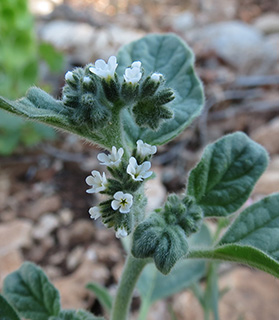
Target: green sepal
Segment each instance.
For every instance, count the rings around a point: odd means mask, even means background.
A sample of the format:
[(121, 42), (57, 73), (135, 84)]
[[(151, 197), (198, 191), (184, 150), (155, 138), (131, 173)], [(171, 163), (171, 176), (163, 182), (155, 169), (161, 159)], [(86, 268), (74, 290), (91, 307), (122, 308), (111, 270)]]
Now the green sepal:
[(138, 84), (134, 84), (128, 83), (124, 81), (121, 88), (121, 96), (125, 103), (129, 104), (137, 100), (138, 98), (139, 86)]
[(3, 288), (3, 294), (4, 296), (18, 312), (23, 317), (32, 320), (47, 320), (52, 316), (57, 316), (60, 311), (60, 297), (57, 290), (49, 281), (42, 269), (30, 262), (25, 262), (18, 270), (10, 274), (5, 278)]
[(266, 151), (262, 146), (251, 140), (245, 133), (238, 132), (224, 137), (214, 143), (207, 146), (198, 165), (190, 172), (187, 189), (187, 194), (195, 199), (196, 203), (202, 207), (205, 216), (226, 216), (238, 210), (245, 202), (248, 198), (255, 184), (266, 168), (268, 163), (268, 156)]
[(144, 99), (140, 101), (132, 108), (134, 118), (136, 123), (139, 127), (144, 127), (149, 128), (153, 130), (157, 130), (162, 122), (163, 120), (170, 119), (173, 117), (173, 112), (170, 107), (158, 104), (157, 105), (156, 99)]
[(176, 195), (170, 195), (163, 209), (158, 210), (150, 215), (150, 217), (138, 225), (133, 235), (132, 250), (132, 254), (137, 258), (146, 258), (153, 257), (156, 267), (164, 274), (168, 274), (177, 261), (187, 254), (188, 250), (188, 246), (187, 237), (199, 230), (203, 216), (202, 210), (196, 205), (192, 199), (182, 200)]
[(143, 82), (141, 85), (140, 90), (140, 98), (144, 98), (147, 96), (153, 96), (159, 87), (161, 83), (160, 81), (157, 82), (152, 80), (150, 76), (148, 76)]
[(1, 294), (0, 296), (0, 319), (3, 320), (20, 320), (20, 319), (16, 311)]
[(118, 101), (120, 97), (120, 86), (117, 75), (115, 73), (115, 78), (102, 79), (102, 86), (104, 91), (105, 97), (106, 97), (108, 101), (113, 102), (113, 103)]

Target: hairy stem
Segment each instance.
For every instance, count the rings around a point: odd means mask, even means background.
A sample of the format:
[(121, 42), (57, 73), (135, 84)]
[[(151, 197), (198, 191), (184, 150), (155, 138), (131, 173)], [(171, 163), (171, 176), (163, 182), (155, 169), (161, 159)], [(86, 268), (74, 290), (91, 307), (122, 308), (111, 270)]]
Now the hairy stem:
[(110, 319), (113, 320), (126, 320), (128, 316), (129, 308), (131, 303), (132, 295), (135, 286), (140, 274), (144, 267), (148, 263), (148, 259), (138, 259), (134, 258), (130, 253), (126, 261), (122, 275), (114, 302), (112, 311)]

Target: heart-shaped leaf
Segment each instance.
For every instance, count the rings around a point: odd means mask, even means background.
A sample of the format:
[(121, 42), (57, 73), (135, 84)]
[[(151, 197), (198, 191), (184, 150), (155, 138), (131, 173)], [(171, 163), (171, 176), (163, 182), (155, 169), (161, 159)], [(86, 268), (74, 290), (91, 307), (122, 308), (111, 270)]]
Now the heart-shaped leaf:
[(25, 262), (18, 270), (8, 275), (4, 281), (3, 292), (4, 296), (19, 313), (22, 317), (33, 320), (48, 320), (49, 317), (58, 315), (60, 310), (60, 297), (58, 292), (54, 286), (49, 281), (43, 270), (31, 262)]
[(279, 194), (275, 194), (261, 200), (244, 210), (237, 218), (222, 238), (218, 246), (211, 250), (198, 250), (190, 252), (189, 257), (198, 258), (205, 258), (223, 260), (244, 263), (269, 273), (279, 278)]
[(238, 132), (226, 136), (214, 143), (206, 147), (201, 160), (195, 168), (190, 173), (188, 184), (187, 194), (194, 197), (198, 205), (202, 207), (205, 216), (226, 216), (234, 212), (241, 207), (248, 198), (254, 186), (259, 178), (266, 168), (268, 163), (268, 155), (264, 148), (251, 140), (245, 133)]

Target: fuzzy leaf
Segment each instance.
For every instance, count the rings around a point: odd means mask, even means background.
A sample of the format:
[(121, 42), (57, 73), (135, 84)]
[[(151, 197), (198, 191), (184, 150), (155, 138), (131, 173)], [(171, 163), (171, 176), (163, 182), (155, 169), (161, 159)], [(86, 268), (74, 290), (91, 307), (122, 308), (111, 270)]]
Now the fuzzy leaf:
[(187, 194), (194, 197), (196, 201), (202, 208), (205, 216), (226, 216), (234, 212), (241, 207), (248, 198), (254, 186), (259, 178), (266, 168), (268, 163), (268, 155), (264, 148), (249, 138), (244, 133), (238, 132), (226, 136), (214, 143), (206, 147), (201, 160), (195, 168), (190, 173)]
[(216, 259), (237, 262), (247, 264), (252, 267), (254, 267), (269, 273), (279, 278), (279, 194), (275, 194), (261, 200), (244, 210), (236, 219), (220, 241), (219, 245), (215, 249), (203, 251), (198, 250), (190, 252), (190, 257)]
[[(141, 276), (137, 284), (137, 287), (140, 293), (142, 299), (147, 300), (151, 304), (158, 300), (168, 297), (178, 292), (191, 286), (194, 282), (199, 280), (205, 273), (206, 269), (204, 261), (194, 261), (186, 259), (177, 262), (177, 263), (173, 268), (168, 275), (164, 275), (159, 272), (153, 264), (147, 265), (143, 271)], [(189, 239), (190, 248), (204, 247), (210, 245), (210, 235), (208, 229), (203, 225), (201, 229), (197, 234), (192, 235)]]
[(131, 43), (121, 48), (118, 54), (118, 64), (117, 72), (120, 78), (123, 76), (126, 67), (136, 60), (140, 60), (147, 74), (154, 72), (162, 73), (166, 79), (166, 87), (172, 88), (175, 93), (175, 99), (169, 104), (174, 113), (174, 118), (170, 120), (165, 121), (157, 131), (146, 128), (142, 129), (136, 127), (133, 118), (129, 112), (125, 110), (125, 118), (126, 122), (125, 129), (129, 138), (135, 143), (139, 139), (151, 144), (163, 144), (172, 139), (184, 130), (200, 113), (204, 103), (203, 90), (202, 86), (193, 69), (194, 59), (194, 55), (187, 45), (179, 38), (172, 34), (163, 35), (155, 34), (151, 34), (137, 41)]
[(111, 311), (112, 307), (112, 298), (107, 289), (99, 284), (95, 283), (88, 283), (85, 287), (94, 293), (98, 299), (101, 305), (105, 308), (108, 313)]
[(3, 320), (20, 320), (20, 319), (16, 312), (13, 308), (1, 294), (0, 296), (0, 319)]
[(19, 313), (22, 317), (33, 320), (48, 320), (49, 317), (58, 315), (60, 308), (60, 299), (59, 294), (55, 287), (51, 284), (41, 268), (30, 262), (25, 262), (19, 269), (6, 277), (4, 281), (3, 292), (4, 296)]

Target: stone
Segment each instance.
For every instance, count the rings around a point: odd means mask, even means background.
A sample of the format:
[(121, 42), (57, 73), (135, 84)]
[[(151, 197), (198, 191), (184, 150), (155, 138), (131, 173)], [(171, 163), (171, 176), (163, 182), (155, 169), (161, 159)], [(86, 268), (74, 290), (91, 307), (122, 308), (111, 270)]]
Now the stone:
[(186, 39), (195, 49), (199, 48), (203, 53), (203, 54), (215, 52), (217, 56), (236, 69), (240, 74), (264, 74), (273, 71), (277, 57), (276, 48), (273, 47), (271, 43), (267, 42), (263, 35), (257, 29), (250, 25), (239, 21), (230, 21), (224, 22), (214, 23), (198, 29), (191, 30), (184, 35)]
[(83, 260), (84, 255), (84, 251), (83, 247), (79, 246), (77, 247), (76, 247), (69, 253), (68, 253), (66, 261), (66, 265), (69, 271), (73, 271), (74, 270), (80, 265)]
[(272, 276), (263, 272), (243, 267), (238, 267), (220, 279), (220, 289), (228, 287), (229, 290), (220, 301), (220, 319), (224, 319), (237, 320), (241, 318), (243, 319), (256, 320), (273, 320), (278, 318), (278, 307), (279, 285), (279, 280)]
[(4, 279), (7, 275), (16, 270), (20, 267), (23, 262), (23, 258), (22, 255), (19, 250), (15, 249), (12, 250), (1, 254), (0, 255), (0, 291)]
[(253, 191), (253, 193), (259, 194), (268, 195), (275, 192), (279, 192), (279, 170), (275, 170), (269, 169), (268, 170), (264, 172), (262, 176), (260, 178)]
[(121, 254), (121, 250), (118, 246), (116, 242), (114, 242), (109, 245), (110, 246), (104, 246), (97, 243), (92, 244), (89, 248), (91, 251), (95, 253), (97, 261), (102, 262), (106, 264), (111, 264), (109, 265), (116, 263), (120, 260)]
[(161, 207), (166, 197), (166, 189), (163, 184), (162, 181), (162, 171), (160, 167), (154, 167), (153, 165), (152, 170), (155, 174), (156, 175), (154, 179), (151, 179), (147, 181), (145, 185), (145, 189), (148, 200), (146, 211), (146, 212), (150, 212), (157, 208)]
[(92, 241), (94, 236), (94, 231), (95, 229), (93, 224), (91, 220), (89, 219), (81, 219), (76, 221), (69, 227), (67, 229), (69, 236), (69, 245), (75, 245)]
[(279, 152), (279, 145), (278, 141), (279, 133), (279, 116), (268, 123), (261, 126), (252, 132), (251, 131), (250, 137), (257, 142), (264, 146), (271, 155), (274, 154), (278, 154)]
[(197, 299), (193, 294), (192, 292), (188, 291), (184, 291), (182, 292), (177, 294), (173, 296), (173, 300), (172, 307), (174, 312), (177, 319), (178, 320), (198, 320), (203, 319), (203, 311)]
[(0, 226), (0, 254), (8, 253), (10, 251), (21, 248), (29, 248), (31, 244), (31, 237), (32, 223), (27, 220), (19, 219), (14, 221), (6, 223), (2, 223)]
[(84, 65), (90, 62), (94, 62), (98, 58), (106, 59), (112, 55), (116, 55), (117, 51), (122, 45), (138, 39), (144, 34), (140, 31), (134, 30), (130, 30), (113, 26), (113, 27), (105, 29), (96, 28), (89, 24), (71, 21), (56, 20), (49, 22), (42, 27), (39, 33), (41, 40), (51, 43), (58, 49), (67, 53), (71, 62), (77, 64)]
[(63, 308), (68, 309), (88, 308), (90, 304), (90, 295), (92, 298), (92, 295), (85, 287), (88, 282), (96, 282), (102, 284), (109, 278), (109, 271), (104, 265), (96, 263), (87, 259), (86, 258), (83, 262), (75, 272), (68, 276), (59, 278), (54, 281), (55, 287), (59, 290), (61, 298), (61, 303)]
[(41, 217), (37, 225), (35, 225), (32, 234), (34, 239), (39, 240), (43, 239), (50, 234), (59, 226), (59, 222), (57, 217), (53, 214), (46, 214)]
[(70, 225), (73, 220), (74, 215), (73, 211), (68, 208), (66, 208), (62, 209), (59, 213), (59, 219), (60, 223), (64, 226)]
[(196, 21), (195, 16), (192, 12), (188, 11), (183, 11), (185, 12), (181, 12), (172, 16), (171, 17), (172, 22), (170, 27), (176, 32), (179, 33), (183, 33), (187, 30), (192, 29), (195, 25)]
[(267, 13), (258, 17), (254, 22), (254, 26), (260, 31), (265, 34), (279, 33), (279, 14), (277, 13)]
[(9, 176), (6, 174), (1, 174), (0, 177), (0, 209), (4, 209), (7, 197), (8, 197), (10, 190), (11, 184)]
[(33, 201), (31, 202), (22, 209), (20, 210), (19, 215), (33, 220), (36, 220), (41, 216), (46, 213), (55, 212), (59, 210), (61, 206), (61, 200), (59, 196), (54, 195), (47, 197), (38, 199), (37, 201)]

